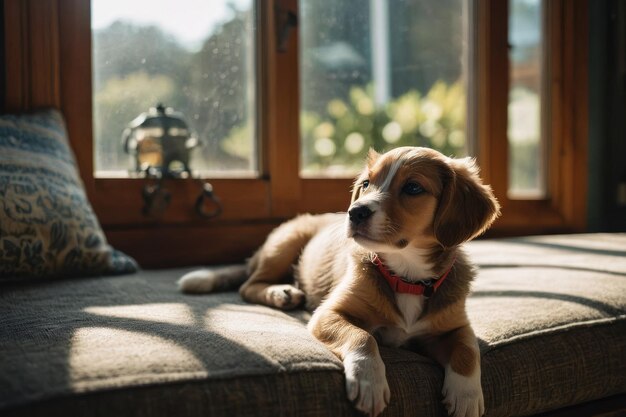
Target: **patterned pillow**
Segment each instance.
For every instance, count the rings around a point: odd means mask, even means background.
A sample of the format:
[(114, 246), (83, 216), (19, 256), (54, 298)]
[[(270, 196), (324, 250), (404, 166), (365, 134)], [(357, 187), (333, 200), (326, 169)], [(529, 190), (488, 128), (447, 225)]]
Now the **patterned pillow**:
[(72, 152), (69, 147), (63, 119), (57, 110), (45, 110), (33, 114), (15, 115), (0, 115), (0, 279), (46, 278), (128, 273), (137, 271), (137, 264), (133, 259), (109, 246), (84, 191)]

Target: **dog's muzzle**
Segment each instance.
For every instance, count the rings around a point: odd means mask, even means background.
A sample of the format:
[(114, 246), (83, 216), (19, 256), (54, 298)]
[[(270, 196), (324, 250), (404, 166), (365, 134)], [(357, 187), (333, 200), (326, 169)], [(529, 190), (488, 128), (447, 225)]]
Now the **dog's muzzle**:
[(368, 206), (364, 205), (358, 205), (351, 208), (348, 212), (349, 218), (351, 225), (356, 226), (360, 225), (366, 221), (372, 216), (373, 212)]

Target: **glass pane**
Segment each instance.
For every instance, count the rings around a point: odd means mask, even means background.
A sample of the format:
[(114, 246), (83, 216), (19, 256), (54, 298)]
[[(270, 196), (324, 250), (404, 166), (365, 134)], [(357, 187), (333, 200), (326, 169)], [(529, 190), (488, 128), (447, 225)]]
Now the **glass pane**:
[(508, 194), (510, 198), (540, 198), (545, 196), (544, 150), (542, 139), (542, 123), (541, 118), (543, 73), (542, 69), (543, 53), (542, 2), (538, 0), (510, 0), (509, 36), (510, 50), (510, 84), (508, 114), (509, 168)]
[(335, 175), (352, 175), (361, 168), (369, 146), (381, 152), (399, 146), (426, 146), (435, 148), (448, 155), (463, 156), (467, 154), (465, 120), (466, 116), (463, 55), (465, 45), (464, 26), (465, 14), (463, 0), (345, 0), (300, 0), (301, 78), (301, 120), (302, 162), (301, 171), (304, 176)]
[[(255, 81), (254, 0), (132, 0), (92, 0), (94, 147), (96, 176), (137, 175), (135, 157), (126, 153), (122, 144), (122, 133), (133, 119), (160, 103), (181, 113), (190, 130), (179, 127), (174, 133), (177, 139), (192, 136), (199, 139), (200, 146), (191, 150), (190, 169), (203, 175), (253, 175), (257, 169), (255, 130)], [(163, 145), (150, 143), (150, 150), (158, 152), (168, 146), (163, 140)], [(153, 127), (147, 134), (158, 134)]]

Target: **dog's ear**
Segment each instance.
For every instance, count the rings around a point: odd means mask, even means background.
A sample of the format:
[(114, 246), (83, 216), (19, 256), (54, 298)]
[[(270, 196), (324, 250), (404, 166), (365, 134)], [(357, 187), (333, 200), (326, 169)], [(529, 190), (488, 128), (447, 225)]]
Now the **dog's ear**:
[(442, 174), (444, 184), (434, 221), (434, 233), (439, 243), (445, 247), (452, 247), (469, 240), (481, 234), (490, 226), (500, 213), (500, 207), (489, 185), (484, 185), (479, 177), (479, 170), (472, 158), (463, 159), (447, 159), (447, 166)]
[(372, 148), (370, 148), (368, 152), (367, 159), (367, 167), (371, 168), (375, 163), (381, 155), (377, 151)]

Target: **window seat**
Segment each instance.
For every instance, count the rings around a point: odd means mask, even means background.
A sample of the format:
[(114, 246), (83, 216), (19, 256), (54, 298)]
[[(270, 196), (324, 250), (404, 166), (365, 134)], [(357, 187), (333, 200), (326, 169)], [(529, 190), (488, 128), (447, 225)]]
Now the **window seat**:
[[(0, 285), (0, 414), (4, 416), (119, 416), (330, 416), (359, 415), (346, 398), (341, 362), (307, 332), (305, 312), (288, 313), (242, 302), (236, 293), (191, 296), (178, 293), (175, 282), (188, 269), (148, 270), (130, 275)], [(482, 352), (482, 380), (487, 416), (521, 416), (563, 410), (589, 409), (588, 402), (603, 400), (614, 413), (626, 412), (626, 234), (586, 234), (475, 241), (465, 246), (480, 270), (467, 306)], [(431, 360), (408, 350), (382, 348), (392, 397), (384, 416), (446, 416), (441, 400), (443, 370)]]

